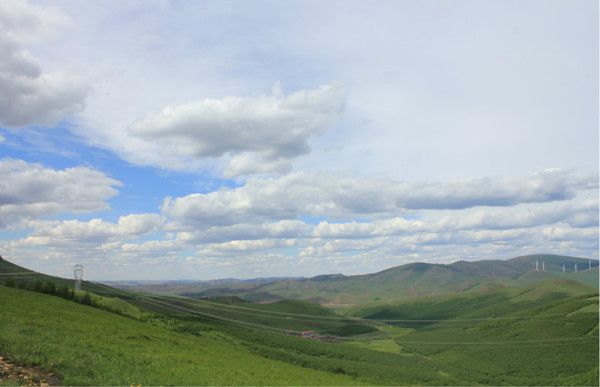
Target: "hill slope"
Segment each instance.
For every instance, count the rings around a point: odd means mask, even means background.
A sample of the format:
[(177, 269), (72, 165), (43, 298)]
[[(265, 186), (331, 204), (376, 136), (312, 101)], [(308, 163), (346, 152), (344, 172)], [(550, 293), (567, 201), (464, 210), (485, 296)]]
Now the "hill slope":
[(315, 384), (345, 385), (357, 383), (352, 378), (300, 367), (279, 361), (271, 360), (252, 353), (245, 347), (218, 332), (209, 332), (199, 335), (184, 334), (71, 302), (55, 297), (23, 290), (7, 288), (0, 285), (0, 304), (2, 308), (0, 315), (0, 352), (18, 363), (38, 364), (61, 374), (66, 385), (127, 385), (134, 383), (145, 385), (213, 385)]
[[(44, 274), (30, 270), (10, 262), (0, 257), (0, 284), (4, 284), (8, 280), (14, 280), (17, 287), (21, 284), (26, 285), (32, 285), (37, 282), (44, 283), (49, 282), (54, 283), (57, 287), (61, 286), (65, 286), (69, 288), (73, 288), (74, 280)], [(83, 281), (81, 285), (81, 289), (87, 291), (103, 296), (116, 296), (120, 293), (111, 287), (103, 284), (86, 281)]]
[[(506, 287), (522, 287), (551, 278), (559, 277), (568, 280), (598, 287), (597, 273), (599, 261), (591, 261), (592, 271), (587, 270), (590, 260), (581, 258), (544, 254), (518, 257), (508, 260), (487, 260), (472, 262), (461, 261), (446, 265), (442, 264), (413, 263), (388, 269), (377, 273), (355, 276), (322, 276), (306, 279), (287, 279), (265, 284), (247, 290), (219, 288), (186, 293), (193, 297), (203, 297), (207, 295), (236, 295), (245, 299), (257, 301), (271, 301), (283, 299), (299, 299), (310, 300), (324, 304), (341, 305), (357, 304), (413, 298), (428, 295), (433, 295), (474, 292), (478, 293)], [(573, 272), (576, 263), (579, 269), (577, 273)], [(566, 272), (561, 272), (564, 263)], [(539, 269), (535, 271), (537, 260)]]
[[(167, 295), (131, 293), (109, 288), (129, 300), (110, 299), (122, 302), (140, 312), (129, 318), (40, 293), (0, 286), (0, 355), (8, 355), (13, 363), (37, 364), (60, 373), (65, 384), (296, 384), (469, 385), (473, 384), (546, 385), (598, 385), (598, 289), (579, 282), (546, 272), (527, 271), (512, 278), (509, 270), (500, 270), (494, 277), (488, 272), (480, 281), (488, 281), (487, 287), (476, 285), (464, 290), (418, 296), (356, 307), (343, 312), (363, 319), (345, 317), (312, 302), (295, 300), (258, 305), (235, 297), (197, 300)], [(410, 286), (425, 290), (433, 282), (452, 284), (473, 280), (473, 266), (464, 269), (443, 265), (411, 264), (370, 275), (353, 277), (323, 276), (311, 281), (325, 283), (346, 282), (348, 293), (367, 283), (379, 291), (393, 288), (394, 281), (401, 277)], [(334, 343), (301, 338), (257, 328), (256, 323), (278, 329), (293, 325), (299, 328), (312, 324), (322, 330), (355, 324), (374, 328), (364, 334), (349, 336)]]

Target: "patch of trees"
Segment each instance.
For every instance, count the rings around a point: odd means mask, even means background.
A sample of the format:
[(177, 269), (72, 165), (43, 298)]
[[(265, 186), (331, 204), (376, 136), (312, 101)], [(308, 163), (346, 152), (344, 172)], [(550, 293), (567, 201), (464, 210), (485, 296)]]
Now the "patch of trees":
[(43, 282), (37, 279), (34, 283), (29, 282), (21, 282), (17, 283), (13, 277), (10, 277), (5, 280), (5, 286), (27, 290), (56, 296), (85, 305), (99, 307), (88, 292), (76, 292), (71, 288), (65, 285), (57, 286), (54, 282), (50, 281)]

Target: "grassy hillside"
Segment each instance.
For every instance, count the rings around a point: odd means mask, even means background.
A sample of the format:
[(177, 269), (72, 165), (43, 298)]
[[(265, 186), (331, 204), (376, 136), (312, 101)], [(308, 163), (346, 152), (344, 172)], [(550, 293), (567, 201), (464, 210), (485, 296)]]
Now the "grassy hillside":
[[(508, 260), (487, 260), (472, 262), (461, 261), (446, 265), (440, 264), (414, 263), (392, 268), (373, 274), (354, 276), (344, 276), (340, 275), (322, 276), (306, 279), (285, 279), (258, 285), (252, 288), (229, 288), (221, 286), (217, 288), (199, 289), (194, 293), (192, 284), (187, 286), (185, 294), (196, 298), (235, 295), (241, 298), (253, 301), (275, 301), (285, 299), (303, 299), (329, 305), (347, 305), (407, 299), (430, 295), (454, 294), (458, 292), (477, 293), (508, 287), (523, 287), (549, 278), (560, 277), (598, 287), (598, 261), (592, 261), (593, 270), (587, 270), (590, 260), (582, 258), (543, 254), (518, 257)], [(534, 271), (537, 260), (540, 271)], [(578, 273), (574, 272), (575, 263), (578, 267)], [(564, 263), (566, 272), (561, 272)], [(544, 264), (546, 271), (541, 271)]]
[(476, 296), (461, 295), (426, 297), (387, 305), (383, 304), (355, 308), (347, 311), (361, 317), (384, 320), (395, 327), (382, 329), (381, 335), (369, 335), (354, 342), (364, 347), (387, 351), (405, 352), (422, 355), (440, 364), (455, 369), (455, 376), (466, 379), (468, 374), (480, 384), (500, 384), (525, 385), (529, 384), (552, 385), (563, 384), (598, 385), (598, 295), (593, 288), (567, 281), (552, 279), (521, 291), (511, 289), (499, 290)]
[[(41, 293), (0, 286), (0, 303), (5, 313), (0, 313), (0, 355), (8, 356), (17, 363), (36, 364), (59, 373), (65, 384), (268, 384), (471, 385), (475, 384), (512, 385), (596, 385), (598, 381), (598, 288), (572, 279), (584, 273), (509, 272), (522, 263), (517, 262), (502, 270), (487, 262), (481, 270), (486, 272), (479, 285), (453, 291), (384, 300), (335, 311), (309, 301), (291, 300), (261, 304), (234, 297), (195, 299), (161, 294), (133, 293), (100, 286), (104, 292), (121, 298), (91, 294), (95, 305), (115, 311), (120, 315)], [(451, 265), (407, 265), (371, 275), (354, 277), (326, 276), (311, 280), (329, 286), (345, 281), (345, 292), (355, 292), (366, 283), (377, 292), (394, 291), (393, 280), (401, 277), (411, 286), (423, 289), (435, 280), (447, 286), (473, 280), (474, 265), (457, 263), (458, 268)], [(290, 336), (288, 331), (304, 329), (344, 337), (335, 343)], [(34, 278), (54, 278), (33, 273)]]
[(0, 353), (8, 355), (16, 362), (41, 365), (62, 375), (64, 385), (127, 385), (134, 383), (145, 385), (169, 385), (232, 384), (236, 385), (283, 384), (323, 384), (344, 385), (357, 383), (351, 377), (304, 368), (265, 358), (254, 353), (230, 337), (214, 331), (193, 335), (178, 333), (171, 330), (74, 303), (55, 297), (23, 290), (0, 287), (0, 304), (2, 308), (0, 315)]
[(179, 329), (186, 332), (201, 332), (214, 329), (233, 337), (253, 352), (265, 357), (313, 369), (353, 376), (359, 381), (368, 384), (398, 385), (431, 384), (437, 385), (464, 384), (468, 381), (457, 379), (452, 368), (437, 364), (422, 356), (415, 356), (408, 354), (386, 354), (366, 348), (340, 343), (333, 343), (287, 335), (280, 332), (239, 323), (239, 320), (228, 321), (207, 317), (207, 312), (191, 303), (176, 303), (166, 298), (142, 296), (139, 305), (180, 324)]
[[(318, 369), (331, 369), (365, 378), (369, 383), (384, 384), (488, 384), (535, 385), (564, 384), (593, 385), (597, 383), (598, 301), (594, 288), (570, 281), (550, 279), (525, 290), (510, 288), (491, 291), (481, 295), (448, 295), (418, 298), (391, 305), (379, 304), (355, 310), (357, 317), (385, 319), (387, 324), (380, 322), (376, 325), (378, 331), (350, 337), (341, 343), (333, 344), (298, 339), (266, 331), (255, 330), (224, 322), (218, 329), (234, 336), (262, 355)], [(207, 322), (193, 317), (193, 313), (178, 312), (169, 315), (182, 320), (189, 327)], [(552, 367), (546, 370), (533, 360), (537, 358)], [(240, 303), (239, 299), (231, 299), (232, 306)]]
[[(505, 314), (514, 318), (480, 320), (460, 322), (437, 322), (423, 329), (418, 329), (394, 339), (398, 345), (407, 351), (420, 354), (446, 365), (459, 365), (466, 374), (476, 373), (481, 384), (533, 384), (550, 385), (565, 384), (598, 385), (598, 297), (589, 295), (563, 298), (554, 294), (549, 294), (542, 300), (505, 304), (501, 306), (497, 303), (493, 306), (468, 312), (467, 315), (477, 315), (490, 312), (500, 307)], [(434, 307), (430, 304), (424, 304), (418, 309)]]
[(292, 331), (296, 333), (306, 330), (313, 330), (325, 335), (340, 336), (346, 336), (371, 332), (376, 330), (372, 325), (336, 314), (330, 310), (319, 305), (310, 302), (293, 300), (266, 304), (258, 304), (249, 302), (233, 297), (198, 300), (154, 294), (134, 301), (137, 306), (152, 312), (162, 313), (180, 318), (192, 314), (211, 322), (230, 322), (261, 329), (283, 332)]
[[(72, 289), (74, 285), (74, 280), (47, 275), (30, 270), (10, 262), (4, 259), (0, 258), (0, 284), (5, 284), (7, 281), (14, 280), (16, 288), (20, 286), (31, 287), (37, 282), (43, 284), (49, 282), (54, 283), (56, 287), (65, 286)], [(81, 289), (98, 295), (107, 296), (117, 296), (119, 293), (111, 287), (99, 283), (95, 283), (87, 281), (83, 281), (81, 285)]]
[(570, 298), (597, 294), (597, 290), (592, 287), (576, 282), (554, 278), (543, 280), (524, 288), (513, 288), (509, 287), (475, 294), (470, 293), (466, 294), (461, 293), (446, 295), (428, 296), (391, 303), (380, 303), (368, 304), (344, 309), (345, 313), (357, 317), (382, 320), (407, 319), (426, 320), (416, 325), (429, 325), (440, 319), (450, 320), (459, 319), (517, 317), (523, 314), (532, 315), (538, 313), (531, 310), (532, 307)]

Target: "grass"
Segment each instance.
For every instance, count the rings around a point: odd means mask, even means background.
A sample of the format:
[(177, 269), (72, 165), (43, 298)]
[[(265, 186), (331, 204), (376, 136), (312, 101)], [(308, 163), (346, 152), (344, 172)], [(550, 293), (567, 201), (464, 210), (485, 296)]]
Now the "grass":
[[(529, 272), (516, 278), (502, 279), (504, 286), (494, 279), (483, 281), (478, 286), (448, 294), (438, 294), (356, 306), (335, 311), (312, 302), (293, 300), (258, 305), (232, 296), (202, 300), (160, 295), (134, 294), (106, 287), (97, 287), (103, 295), (91, 294), (98, 309), (45, 294), (0, 286), (0, 352), (21, 363), (38, 365), (62, 374), (64, 384), (88, 385), (157, 384), (343, 385), (356, 384), (381, 385), (598, 385), (598, 288), (539, 272)], [(286, 335), (280, 331), (309, 329), (346, 337), (342, 342), (332, 343)], [(416, 273), (415, 283), (431, 274), (427, 265), (414, 265), (407, 268)], [(387, 322), (366, 321), (362, 318), (392, 320)], [(492, 272), (497, 268), (488, 264), (484, 268)], [(502, 273), (513, 273), (511, 265)], [(435, 269), (440, 278), (448, 275)], [(464, 270), (473, 270), (472, 266), (464, 264)], [(392, 276), (392, 270), (382, 275)]]
[(13, 360), (20, 363), (35, 364), (59, 372), (65, 385), (127, 385), (133, 383), (145, 385), (199, 385), (203, 384), (256, 385), (310, 384), (345, 385), (358, 383), (352, 377), (304, 368), (259, 356), (229, 336), (213, 331), (194, 336), (177, 332), (98, 309), (70, 302), (57, 297), (0, 286), (0, 304), (2, 308), (0, 315), (0, 352), (10, 355)]
[(362, 341), (352, 341), (348, 344), (354, 345), (371, 350), (392, 353), (400, 353), (401, 349), (400, 345), (393, 340), (395, 339), (374, 339), (376, 340)]
[[(74, 285), (74, 280), (42, 274), (17, 265), (3, 259), (0, 260), (0, 285), (4, 285), (8, 281), (12, 280), (16, 283), (12, 287), (25, 287), (32, 288), (36, 283), (54, 283), (56, 287), (66, 287), (72, 289)], [(98, 295), (114, 297), (118, 295), (118, 291), (106, 285), (86, 281), (82, 281), (81, 286), (81, 290), (91, 292)], [(11, 273), (20, 273), (13, 276), (7, 276)]]
[[(588, 259), (545, 254), (520, 257), (508, 260), (490, 260), (471, 262), (457, 262), (448, 265), (416, 263), (395, 267), (377, 273), (355, 276), (323, 276), (306, 279), (284, 279), (251, 286), (247, 283), (243, 288), (236, 285), (229, 287), (221, 284), (217, 287), (209, 287), (203, 283), (197, 285), (194, 292), (194, 284), (185, 284), (185, 291), (188, 295), (198, 298), (213, 296), (236, 295), (247, 300), (258, 301), (271, 301), (285, 299), (303, 299), (331, 306), (345, 306), (379, 302), (391, 302), (428, 296), (464, 294), (470, 295), (493, 290), (500, 290), (507, 287), (521, 287), (554, 278), (561, 277), (569, 282), (582, 284), (598, 288), (598, 261), (592, 261), (592, 271), (585, 271), (589, 263)], [(571, 270), (577, 262), (580, 271), (576, 273), (568, 272), (562, 274), (562, 264), (566, 265), (567, 270)], [(543, 261), (547, 271), (534, 271), (536, 260), (541, 267)]]
[(297, 332), (305, 330), (313, 330), (328, 335), (347, 336), (371, 332), (377, 330), (372, 326), (337, 314), (330, 310), (319, 305), (306, 301), (284, 301), (267, 304), (258, 304), (231, 297), (224, 299), (198, 300), (160, 295), (154, 295), (146, 300), (150, 302), (137, 302), (138, 306), (154, 312), (172, 313), (162, 306), (165, 302), (181, 309), (181, 314), (185, 315), (185, 310), (190, 308), (197, 314), (204, 314), (214, 316), (214, 321), (238, 321), (250, 326), (259, 327), (280, 331), (288, 330)]
[[(202, 312), (194, 313), (195, 307), (188, 302), (186, 310), (179, 309), (182, 303), (165, 305), (166, 298), (155, 297), (150, 299), (142, 298), (152, 303), (139, 302), (140, 307), (152, 306), (152, 312), (161, 314), (172, 321), (177, 321), (183, 325), (178, 329), (189, 332), (201, 332), (207, 329), (216, 329), (234, 338), (258, 355), (313, 369), (352, 376), (367, 384), (399, 385), (404, 384), (458, 384), (459, 380), (452, 376), (452, 370), (440, 366), (423, 357), (407, 357), (403, 355), (383, 352), (344, 343), (332, 343), (300, 338), (266, 330), (253, 329), (246, 326), (203, 316)], [(429, 373), (433, 369), (445, 370), (445, 375)]]
[[(534, 300), (513, 301), (505, 294), (493, 294), (481, 297), (477, 300), (460, 298), (441, 300), (426, 300), (396, 305), (383, 310), (377, 314), (371, 308), (368, 312), (372, 315), (418, 319), (426, 317), (450, 319), (423, 323), (395, 322), (398, 326), (417, 328), (404, 335), (395, 335), (394, 340), (404, 351), (424, 356), (438, 363), (455, 369), (455, 377), (470, 378), (479, 384), (544, 385), (598, 385), (598, 330), (597, 295), (568, 296), (564, 294), (547, 292), (545, 296), (538, 297)], [(477, 316), (493, 315), (504, 317), (488, 320), (476, 320)]]

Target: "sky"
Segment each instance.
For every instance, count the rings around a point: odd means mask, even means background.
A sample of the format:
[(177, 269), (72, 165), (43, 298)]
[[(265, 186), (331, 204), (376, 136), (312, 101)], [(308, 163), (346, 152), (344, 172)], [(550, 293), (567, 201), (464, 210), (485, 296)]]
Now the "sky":
[(415, 261), (445, 263), (461, 260), (504, 259), (537, 252), (599, 258), (599, 153), (598, 2), (593, 0), (313, 1), (0, 1), (0, 255), (16, 263), (49, 274), (71, 277), (73, 264), (83, 264), (85, 278), (99, 280), (209, 279), (368, 273)]

